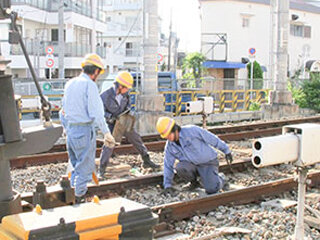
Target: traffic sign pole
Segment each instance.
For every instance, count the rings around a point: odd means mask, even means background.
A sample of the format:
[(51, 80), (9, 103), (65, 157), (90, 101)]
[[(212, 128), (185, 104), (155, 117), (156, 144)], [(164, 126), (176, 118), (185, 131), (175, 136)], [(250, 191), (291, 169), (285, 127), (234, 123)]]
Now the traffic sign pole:
[(256, 52), (256, 49), (254, 48), (250, 48), (249, 51), (249, 57), (251, 60), (250, 78), (250, 91), (251, 89), (250, 96), (251, 101), (253, 97), (253, 74), (254, 64), (254, 60)]

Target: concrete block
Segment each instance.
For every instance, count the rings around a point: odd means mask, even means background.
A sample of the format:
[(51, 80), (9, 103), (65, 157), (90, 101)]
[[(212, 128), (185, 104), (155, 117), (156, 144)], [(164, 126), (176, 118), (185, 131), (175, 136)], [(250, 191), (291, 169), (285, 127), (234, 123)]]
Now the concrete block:
[(293, 103), (292, 94), (290, 91), (271, 91), (269, 96), (270, 98), (270, 104), (291, 104)]
[(156, 123), (159, 117), (163, 116), (167, 116), (172, 117), (172, 114), (168, 112), (156, 111), (150, 112), (152, 111), (137, 111), (135, 115), (136, 119), (135, 124), (135, 128), (140, 135), (157, 134), (158, 134), (157, 130), (156, 129)]
[(298, 116), (300, 112), (299, 113), (299, 109), (298, 105), (292, 104), (263, 104), (261, 105), (262, 117), (264, 119), (269, 119), (267, 120), (274, 119), (279, 119), (283, 117), (294, 116)]
[(136, 105), (136, 109), (139, 111), (162, 111), (160, 112), (164, 111), (164, 100), (163, 95), (159, 95), (139, 95), (137, 96)]

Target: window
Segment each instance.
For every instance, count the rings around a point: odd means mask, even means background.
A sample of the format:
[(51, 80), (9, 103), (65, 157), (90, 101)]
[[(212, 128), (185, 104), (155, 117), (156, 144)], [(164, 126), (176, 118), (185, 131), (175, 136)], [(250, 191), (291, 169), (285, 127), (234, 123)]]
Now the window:
[[(59, 33), (58, 29), (51, 29), (51, 41), (59, 41)], [(64, 30), (64, 40), (66, 40), (66, 30)]]
[(135, 42), (126, 42), (126, 56), (130, 56), (128, 57), (134, 56), (138, 56), (139, 54), (139, 43)]
[(291, 35), (301, 37), (303, 37), (303, 26), (301, 25), (291, 25), (290, 30)]
[(51, 41), (58, 41), (58, 29), (51, 29)]
[(311, 38), (311, 26), (307, 26), (295, 24), (291, 24), (290, 27), (290, 33), (292, 36), (308, 38)]
[(250, 21), (250, 19), (246, 17), (243, 17), (242, 20), (242, 27), (245, 28), (249, 27)]
[(224, 86), (224, 90), (234, 90), (235, 82), (234, 80), (235, 76), (235, 69), (224, 69), (224, 79), (223, 84)]
[(304, 37), (307, 38), (311, 38), (311, 26), (304, 26)]

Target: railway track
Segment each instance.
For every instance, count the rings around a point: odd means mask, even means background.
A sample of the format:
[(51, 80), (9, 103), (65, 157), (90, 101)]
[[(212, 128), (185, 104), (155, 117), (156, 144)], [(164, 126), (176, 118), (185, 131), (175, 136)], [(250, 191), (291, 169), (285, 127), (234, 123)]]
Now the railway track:
[[(207, 213), (221, 206), (236, 205), (242, 205), (263, 200), (266, 197), (275, 196), (285, 192), (291, 191), (296, 189), (298, 185), (295, 177), (290, 177), (254, 186), (222, 193), (187, 201), (177, 202), (156, 206), (152, 208), (153, 212), (159, 215), (159, 223), (155, 228), (157, 233), (156, 233), (155, 237), (159, 237), (172, 234), (176, 231), (168, 230), (168, 223), (188, 219), (196, 215)], [(320, 182), (320, 171), (309, 173), (308, 178), (310, 181), (309, 187), (319, 186)]]
[[(159, 215), (159, 223), (155, 228), (157, 237), (173, 233), (168, 224), (190, 218), (196, 215), (210, 212), (220, 206), (241, 205), (261, 201), (266, 197), (275, 196), (285, 192), (291, 191), (297, 189), (297, 182), (294, 176), (268, 182), (253, 186), (245, 187), (238, 189), (216, 194), (185, 201), (173, 202), (152, 207), (152, 211)], [(93, 185), (89, 185), (88, 190), (88, 195), (92, 196), (97, 195), (101, 198), (108, 198), (110, 193), (116, 193), (122, 196), (127, 189), (136, 189), (158, 185), (162, 183), (163, 177), (161, 173), (152, 175), (148, 175), (131, 179), (124, 179), (106, 182), (102, 182), (99, 186)], [(61, 186), (48, 187), (46, 191), (49, 196), (46, 208), (51, 208), (65, 205), (66, 196)], [(232, 165), (234, 170), (241, 171), (250, 170), (252, 165), (249, 159), (236, 162)], [(315, 171), (308, 174), (309, 186), (320, 186), (320, 171)], [(25, 193), (20, 197), (24, 202), (24, 210), (29, 212), (32, 206), (33, 193)], [(229, 168), (226, 164), (222, 164), (220, 168), (223, 173), (230, 173)]]
[[(209, 130), (220, 138), (225, 141), (235, 141), (281, 134), (282, 130), (282, 126), (290, 124), (295, 124), (309, 122), (320, 122), (320, 116), (306, 118), (276, 121), (261, 123), (256, 123), (245, 125), (209, 128)], [(31, 166), (54, 163), (68, 162), (68, 154), (65, 145), (61, 144), (54, 147), (51, 152), (26, 156), (22, 156), (11, 160), (11, 168), (23, 168), (27, 166)], [(165, 144), (165, 140), (159, 140), (159, 135), (155, 135), (151, 136), (147, 136), (143, 137), (145, 144), (149, 151), (163, 151)], [(136, 154), (138, 153), (132, 144), (123, 144), (115, 148), (114, 153), (119, 155), (124, 154)], [(96, 156), (99, 157), (101, 150), (102, 143), (98, 140), (97, 143), (98, 147), (96, 152)]]

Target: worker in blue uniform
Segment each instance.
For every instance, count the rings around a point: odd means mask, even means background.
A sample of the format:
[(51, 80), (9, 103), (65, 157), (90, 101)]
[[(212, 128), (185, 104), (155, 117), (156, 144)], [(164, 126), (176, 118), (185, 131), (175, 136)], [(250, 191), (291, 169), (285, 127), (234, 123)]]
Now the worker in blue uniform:
[(180, 126), (176, 124), (174, 119), (167, 117), (160, 117), (157, 122), (156, 128), (162, 138), (164, 138), (168, 140), (165, 147), (164, 164), (164, 178), (163, 182), (165, 194), (174, 194), (176, 189), (172, 187), (172, 183), (174, 175), (174, 166), (176, 158), (179, 161), (175, 168), (178, 175), (180, 177), (189, 183), (188, 189), (191, 190), (201, 185), (197, 180), (197, 177), (200, 177), (201, 182), (207, 194), (212, 194), (227, 186), (224, 174), (218, 172), (219, 166), (219, 162), (217, 158), (217, 152), (213, 149), (215, 148), (221, 151), (225, 154), (227, 160), (231, 163), (233, 159), (229, 147), (221, 140), (218, 137), (206, 130), (194, 125), (180, 127)]
[(81, 65), (83, 71), (79, 76), (68, 81), (65, 87), (62, 103), (62, 109), (60, 113), (61, 122), (65, 129), (67, 137), (67, 147), (69, 158), (73, 168), (71, 175), (71, 184), (75, 189), (76, 203), (82, 202), (87, 191), (87, 183), (91, 181), (95, 170), (96, 138), (95, 128), (98, 127), (104, 135), (104, 144), (109, 147), (115, 146), (115, 141), (105, 121), (104, 116), (103, 104), (99, 94), (98, 88), (95, 82), (100, 74), (104, 73), (104, 66), (100, 57), (96, 54), (88, 54), (84, 59)]
[[(111, 132), (113, 131), (116, 121), (121, 114), (125, 112), (129, 112), (131, 108), (130, 96), (128, 92), (132, 87), (134, 82), (132, 75), (126, 71), (122, 71), (117, 74), (114, 85), (105, 91), (101, 94), (101, 98), (104, 106), (105, 118)], [(123, 133), (127, 139), (137, 150), (140, 154), (142, 158), (144, 167), (159, 168), (159, 166), (151, 161), (149, 156), (148, 151), (143, 142), (140, 135), (133, 128), (131, 131)], [(107, 146), (103, 146), (102, 152), (100, 158), (100, 178), (104, 178), (106, 167), (113, 152), (113, 148)]]

